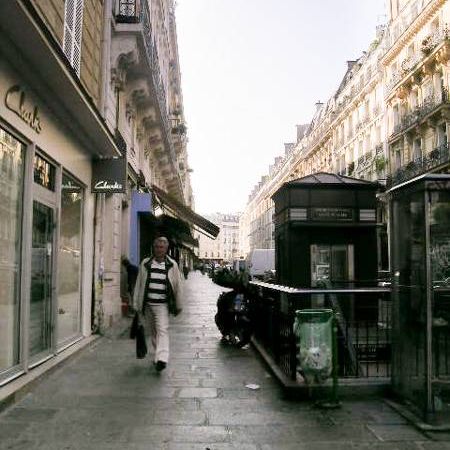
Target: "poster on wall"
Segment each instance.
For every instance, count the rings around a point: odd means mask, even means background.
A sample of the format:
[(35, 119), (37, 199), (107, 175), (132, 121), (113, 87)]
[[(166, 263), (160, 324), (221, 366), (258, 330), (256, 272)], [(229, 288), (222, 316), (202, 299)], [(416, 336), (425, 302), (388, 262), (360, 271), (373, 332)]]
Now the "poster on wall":
[(113, 158), (109, 159), (95, 160), (93, 164), (92, 186), (91, 193), (122, 193), (126, 192), (126, 181), (127, 173), (126, 169), (127, 167), (125, 158)]

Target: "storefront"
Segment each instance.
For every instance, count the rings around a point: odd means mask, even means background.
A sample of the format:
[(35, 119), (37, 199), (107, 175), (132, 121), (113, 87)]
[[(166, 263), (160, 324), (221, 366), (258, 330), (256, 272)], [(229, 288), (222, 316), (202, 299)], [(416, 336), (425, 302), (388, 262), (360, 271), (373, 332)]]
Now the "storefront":
[[(59, 61), (51, 47), (30, 23), (26, 28), (17, 24), (10, 30), (21, 30), (22, 36), (10, 36), (0, 26), (0, 296), (0, 387), (41, 365), (91, 334), (91, 314), (94, 238), (95, 194), (91, 193), (92, 169), (93, 161), (101, 155), (105, 158), (120, 155), (114, 142), (86, 99), (73, 74)], [(25, 44), (34, 41), (33, 54)], [(16, 15), (10, 20), (18, 20)]]

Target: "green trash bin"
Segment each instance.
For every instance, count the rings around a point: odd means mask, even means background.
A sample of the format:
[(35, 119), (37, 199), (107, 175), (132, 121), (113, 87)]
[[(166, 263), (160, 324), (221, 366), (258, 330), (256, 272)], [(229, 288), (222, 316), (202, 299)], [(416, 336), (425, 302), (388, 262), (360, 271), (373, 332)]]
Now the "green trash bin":
[(321, 384), (332, 375), (333, 369), (333, 324), (334, 314), (332, 309), (304, 309), (302, 310), (297, 310), (294, 325), (294, 333), (299, 339), (299, 361), (304, 378), (308, 385)]

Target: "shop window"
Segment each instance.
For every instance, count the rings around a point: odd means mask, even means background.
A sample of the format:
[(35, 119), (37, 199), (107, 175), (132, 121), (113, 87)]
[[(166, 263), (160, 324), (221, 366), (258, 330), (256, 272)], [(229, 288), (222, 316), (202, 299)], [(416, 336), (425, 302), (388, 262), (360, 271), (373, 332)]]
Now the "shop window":
[(21, 255), (22, 204), (25, 146), (6, 131), (0, 128), (0, 167), (7, 168), (8, 173), (12, 170), (12, 176), (3, 175), (0, 179), (0, 205), (1, 210), (0, 219), (0, 245), (1, 249), (0, 256), (0, 374), (19, 363), (19, 345), (20, 283), (21, 275), (20, 271)]
[(58, 259), (58, 308), (57, 331), (58, 343), (61, 344), (77, 336), (81, 331), (81, 272), (82, 250), (82, 226), (84, 190), (80, 183), (63, 173), (61, 199), (61, 212)]
[(55, 167), (40, 155), (36, 154), (34, 158), (34, 167), (33, 171), (34, 175), (34, 182), (54, 192), (55, 188)]
[(79, 77), (80, 74), (81, 50), (82, 34), (83, 16), (84, 0), (66, 0), (65, 4), (64, 25), (63, 50), (69, 62)]

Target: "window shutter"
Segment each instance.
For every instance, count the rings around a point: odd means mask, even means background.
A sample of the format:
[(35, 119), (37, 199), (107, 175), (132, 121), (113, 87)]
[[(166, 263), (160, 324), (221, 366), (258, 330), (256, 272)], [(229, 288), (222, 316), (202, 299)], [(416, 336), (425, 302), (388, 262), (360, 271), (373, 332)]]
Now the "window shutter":
[(83, 7), (84, 0), (66, 0), (65, 7), (64, 33), (63, 46), (63, 50), (68, 60), (79, 76), (80, 74), (81, 52), (82, 27), (83, 19)]

